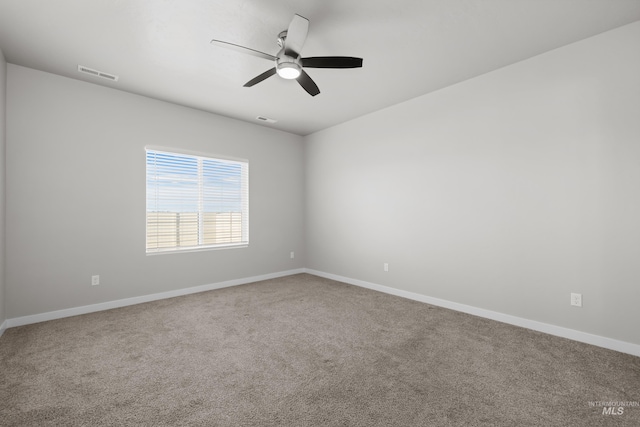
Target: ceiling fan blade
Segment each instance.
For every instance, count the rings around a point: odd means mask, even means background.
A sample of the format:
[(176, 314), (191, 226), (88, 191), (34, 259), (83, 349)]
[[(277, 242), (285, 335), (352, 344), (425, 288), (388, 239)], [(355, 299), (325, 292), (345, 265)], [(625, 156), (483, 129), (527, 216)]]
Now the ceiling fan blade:
[(275, 74), (276, 74), (276, 68), (274, 67), (261, 74), (244, 84), (244, 87), (250, 87), (262, 81)]
[(363, 59), (354, 57), (330, 56), (324, 57), (309, 57), (300, 59), (303, 67), (316, 68), (357, 68), (362, 67)]
[(285, 54), (294, 58), (299, 56), (306, 39), (309, 27), (309, 20), (297, 14), (295, 14), (288, 28), (285, 43)]
[(239, 52), (266, 59), (271, 60), (276, 60), (277, 57), (266, 53), (249, 48), (235, 44), (223, 41), (213, 39), (210, 43), (214, 45), (231, 49)]
[(302, 69), (301, 74), (297, 79), (298, 83), (312, 96), (315, 96), (321, 92), (318, 87), (308, 74)]

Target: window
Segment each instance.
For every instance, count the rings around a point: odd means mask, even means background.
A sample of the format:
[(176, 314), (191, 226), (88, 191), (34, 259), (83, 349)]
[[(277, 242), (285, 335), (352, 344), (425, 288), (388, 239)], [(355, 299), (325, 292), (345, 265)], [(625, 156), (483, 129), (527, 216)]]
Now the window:
[(146, 149), (146, 253), (152, 253), (210, 248), (219, 248), (243, 246), (248, 245), (248, 162), (211, 158), (194, 155)]

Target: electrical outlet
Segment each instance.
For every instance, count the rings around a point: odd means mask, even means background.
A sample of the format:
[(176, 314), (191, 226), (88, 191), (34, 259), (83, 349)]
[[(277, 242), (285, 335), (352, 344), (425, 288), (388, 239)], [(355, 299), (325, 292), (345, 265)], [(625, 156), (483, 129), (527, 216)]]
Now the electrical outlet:
[(91, 285), (94, 286), (98, 285), (100, 284), (100, 280), (99, 275), (93, 275), (91, 278)]
[(290, 258), (293, 259), (295, 258), (295, 254), (294, 251), (291, 251), (290, 254)]
[(571, 305), (573, 306), (582, 307), (582, 294), (576, 293), (571, 293)]
[(389, 267), (388, 263), (384, 263), (383, 265), (383, 269), (386, 273), (387, 272), (389, 271)]

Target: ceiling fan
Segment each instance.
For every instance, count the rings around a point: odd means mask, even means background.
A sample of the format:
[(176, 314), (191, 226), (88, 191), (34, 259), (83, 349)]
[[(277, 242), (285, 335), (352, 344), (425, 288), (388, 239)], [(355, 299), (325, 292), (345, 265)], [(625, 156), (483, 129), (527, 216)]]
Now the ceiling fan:
[(276, 74), (285, 79), (295, 79), (312, 97), (320, 93), (319, 88), (303, 68), (357, 68), (362, 67), (363, 58), (336, 56), (310, 57), (301, 58), (301, 51), (307, 36), (309, 25), (309, 20), (299, 15), (295, 14), (287, 30), (282, 31), (278, 36), (277, 43), (280, 49), (276, 56), (232, 43), (214, 39), (211, 44), (231, 49), (258, 57), (275, 61), (275, 67), (257, 76), (246, 83), (243, 87), (250, 87)]

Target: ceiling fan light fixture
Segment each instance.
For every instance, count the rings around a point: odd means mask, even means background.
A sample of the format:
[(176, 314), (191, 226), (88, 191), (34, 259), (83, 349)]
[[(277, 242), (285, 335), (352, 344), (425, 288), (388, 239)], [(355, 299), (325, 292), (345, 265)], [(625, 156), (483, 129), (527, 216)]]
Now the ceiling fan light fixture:
[(277, 74), (281, 77), (285, 79), (295, 79), (299, 77), (301, 73), (302, 67), (295, 62), (278, 62), (276, 68)]

